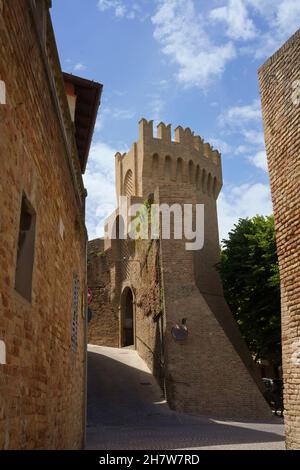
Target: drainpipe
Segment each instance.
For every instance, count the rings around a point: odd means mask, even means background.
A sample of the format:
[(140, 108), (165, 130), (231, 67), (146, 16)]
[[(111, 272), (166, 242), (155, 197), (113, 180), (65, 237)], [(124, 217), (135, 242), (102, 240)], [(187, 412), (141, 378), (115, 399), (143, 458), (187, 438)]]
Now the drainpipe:
[(85, 449), (86, 445), (86, 438), (87, 416), (87, 364), (87, 332), (87, 310), (85, 307), (84, 331), (84, 391), (83, 418), (83, 443), (82, 448)]
[(84, 362), (83, 385), (83, 418), (82, 445), (82, 449), (85, 449), (86, 445), (86, 437), (87, 415), (87, 357), (87, 321), (88, 317), (87, 312), (87, 258), (87, 248), (88, 242), (86, 238), (85, 247), (85, 284), (84, 307), (84, 325), (83, 352)]

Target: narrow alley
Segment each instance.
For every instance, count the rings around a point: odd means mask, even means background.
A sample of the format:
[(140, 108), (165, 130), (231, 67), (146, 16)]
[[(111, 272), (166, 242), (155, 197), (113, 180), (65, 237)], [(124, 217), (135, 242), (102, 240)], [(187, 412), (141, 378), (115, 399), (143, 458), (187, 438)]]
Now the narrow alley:
[(161, 390), (146, 365), (134, 350), (126, 348), (122, 349), (94, 346), (88, 346), (88, 409), (87, 432), (87, 449), (125, 450), (138, 449), (171, 450), (228, 449), (284, 449), (284, 430), (282, 418), (275, 417), (268, 422), (232, 422), (219, 420), (215, 418), (197, 417), (178, 413), (170, 410), (163, 397)]

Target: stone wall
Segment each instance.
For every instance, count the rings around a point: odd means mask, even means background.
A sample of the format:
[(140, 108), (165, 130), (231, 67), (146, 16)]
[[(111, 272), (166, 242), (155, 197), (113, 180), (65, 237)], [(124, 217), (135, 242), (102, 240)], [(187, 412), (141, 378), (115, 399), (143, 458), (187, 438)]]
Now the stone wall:
[(88, 243), (88, 263), (87, 267), (88, 277), (88, 286), (92, 292), (92, 301), (89, 307), (92, 313), (92, 318), (89, 323), (88, 332), (88, 343), (101, 346), (115, 347), (119, 347), (119, 318), (118, 309), (114, 308), (111, 302), (109, 259), (109, 253), (104, 251), (104, 240), (96, 239)]
[[(163, 386), (163, 347), (162, 288), (160, 278), (160, 262), (159, 258), (160, 248), (159, 241), (147, 241), (139, 240), (134, 242), (134, 254), (125, 269), (123, 263), (123, 276), (121, 268), (118, 277), (120, 283), (116, 301), (112, 299), (111, 271), (117, 263), (112, 260), (111, 250), (103, 250), (105, 240), (97, 239), (88, 243), (88, 285), (92, 292), (92, 302), (90, 306), (92, 313), (92, 319), (89, 324), (88, 331), (88, 343), (93, 344), (114, 347), (121, 347), (122, 340), (121, 335), (121, 310), (120, 299), (124, 290), (128, 287), (132, 288), (134, 299), (135, 321), (135, 347), (150, 369)], [(118, 240), (116, 244), (129, 244)], [(116, 257), (122, 256), (117, 253)]]
[(266, 146), (276, 227), (277, 249), (281, 280), (282, 328), (282, 340), (285, 418), (287, 449), (300, 449), (300, 397), (299, 393), (300, 375), (299, 355), (300, 345), (300, 281), (300, 195), (299, 191), (300, 181), (300, 137), (299, 133), (300, 119), (300, 30), (298, 30), (279, 51), (274, 54), (260, 69), (259, 73)]
[(140, 263), (140, 276), (131, 276), (132, 283), (136, 291), (136, 329), (135, 333), (136, 341), (136, 348), (139, 354), (147, 364), (160, 385), (164, 390), (165, 363), (164, 350), (164, 329), (165, 321), (163, 299), (163, 286), (161, 276), (161, 244), (160, 240), (155, 240), (143, 241), (141, 240), (137, 242), (136, 256)]
[[(3, 8), (0, 18), (0, 79), (6, 83), (6, 105), (0, 105), (0, 267), (0, 339), (6, 343), (6, 365), (0, 365), (0, 449), (77, 449), (82, 447), (84, 435), (85, 345), (86, 237), (83, 214), (82, 183), (79, 169), (76, 176), (76, 160), (70, 161), (54, 96), (51, 90), (43, 55), (52, 61), (51, 68), (54, 76), (61, 77), (48, 11), (46, 24), (48, 29), (47, 56), (36, 30), (29, 1), (15, 0), (11, 2), (0, 2)], [(36, 226), (31, 303), (15, 291), (15, 278), (21, 203), (24, 192), (36, 213)], [(77, 317), (77, 342), (71, 342), (73, 315), (74, 275), (78, 276), (79, 282)], [(76, 151), (69, 140), (74, 157)], [(57, 90), (64, 97), (64, 88)], [(64, 107), (63, 112), (68, 117), (68, 109)]]

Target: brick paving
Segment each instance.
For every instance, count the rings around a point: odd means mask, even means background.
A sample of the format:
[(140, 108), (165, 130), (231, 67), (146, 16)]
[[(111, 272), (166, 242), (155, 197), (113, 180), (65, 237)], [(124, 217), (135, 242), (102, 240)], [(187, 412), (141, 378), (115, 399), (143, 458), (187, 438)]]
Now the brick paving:
[(88, 402), (87, 449), (108, 450), (131, 450), (135, 449), (172, 450), (223, 449), (285, 449), (283, 420), (278, 417), (272, 417), (269, 421), (241, 422), (224, 420), (213, 417), (198, 417), (178, 413), (170, 410), (162, 395), (161, 390), (145, 364), (135, 351), (130, 349), (119, 349), (95, 346), (89, 346), (88, 385)]

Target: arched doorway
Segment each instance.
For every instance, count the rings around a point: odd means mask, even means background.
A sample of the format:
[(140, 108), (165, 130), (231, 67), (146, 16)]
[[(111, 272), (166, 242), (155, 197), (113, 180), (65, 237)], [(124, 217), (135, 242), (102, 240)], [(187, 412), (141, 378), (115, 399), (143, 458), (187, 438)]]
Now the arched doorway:
[(121, 338), (121, 343), (122, 347), (132, 346), (135, 344), (134, 331), (134, 299), (132, 289), (128, 287), (123, 291), (121, 304), (122, 312)]

